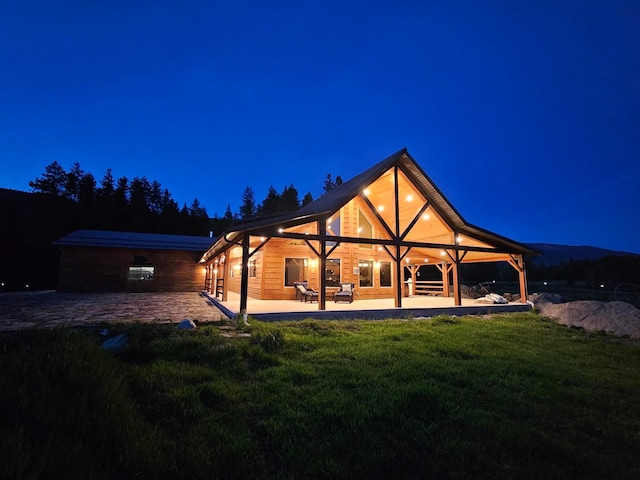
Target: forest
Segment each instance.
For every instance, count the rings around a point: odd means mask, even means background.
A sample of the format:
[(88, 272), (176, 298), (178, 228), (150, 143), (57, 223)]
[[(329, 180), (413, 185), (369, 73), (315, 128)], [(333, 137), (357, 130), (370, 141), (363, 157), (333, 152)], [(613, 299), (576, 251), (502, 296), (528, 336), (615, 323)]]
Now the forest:
[[(59, 252), (52, 242), (78, 229), (86, 229), (203, 236), (217, 236), (235, 222), (294, 210), (314, 200), (311, 193), (306, 193), (301, 201), (294, 185), (286, 186), (280, 193), (271, 185), (263, 202), (257, 202), (252, 187), (247, 186), (241, 195), (241, 205), (238, 212), (232, 212), (228, 204), (223, 216), (209, 216), (205, 207), (196, 197), (191, 203), (180, 206), (173, 198), (171, 192), (157, 181), (137, 176), (131, 179), (124, 177), (115, 178), (109, 168), (98, 182), (91, 172), (84, 171), (78, 162), (66, 170), (56, 160), (46, 167), (42, 175), (28, 183), (31, 193), (0, 188), (0, 218), (4, 232), (0, 239), (0, 290), (26, 290), (55, 289), (59, 259)], [(341, 179), (327, 174), (322, 187), (322, 195), (342, 183)]]

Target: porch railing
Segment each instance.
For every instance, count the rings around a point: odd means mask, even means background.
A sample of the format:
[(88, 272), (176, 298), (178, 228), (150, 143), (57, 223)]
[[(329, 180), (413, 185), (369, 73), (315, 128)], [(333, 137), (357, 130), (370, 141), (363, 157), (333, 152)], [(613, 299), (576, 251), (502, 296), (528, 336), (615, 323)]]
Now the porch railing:
[(416, 281), (414, 287), (414, 293), (417, 295), (438, 295), (442, 296), (444, 293), (444, 285), (442, 281)]

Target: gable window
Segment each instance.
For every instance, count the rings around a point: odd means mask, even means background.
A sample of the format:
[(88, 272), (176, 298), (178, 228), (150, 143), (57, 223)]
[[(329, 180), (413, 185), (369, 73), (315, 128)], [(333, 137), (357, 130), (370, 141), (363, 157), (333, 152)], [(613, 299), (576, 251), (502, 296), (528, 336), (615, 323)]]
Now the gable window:
[(128, 270), (128, 274), (127, 279), (131, 281), (135, 281), (142, 280), (142, 281), (149, 280), (153, 280), (154, 274), (154, 266), (130, 266)]
[(308, 265), (307, 258), (285, 258), (285, 263), (284, 282), (285, 286), (294, 286), (294, 282), (304, 281), (308, 280), (307, 263)]
[(359, 287), (373, 287), (373, 260), (369, 259), (361, 259), (358, 261), (359, 273)]
[[(327, 220), (327, 233), (329, 236), (333, 235), (334, 236), (341, 236), (341, 216), (339, 211)], [(327, 246), (334, 246), (337, 242), (327, 241)]]
[[(367, 219), (361, 210), (359, 210), (358, 221), (358, 238), (373, 238), (373, 228), (371, 223)], [(371, 244), (359, 244), (360, 248), (368, 248), (370, 249), (374, 246)]]
[(339, 287), (341, 280), (341, 259), (326, 259), (326, 286), (333, 287)]
[(382, 261), (379, 262), (380, 266), (380, 287), (392, 287), (391, 274), (391, 262)]

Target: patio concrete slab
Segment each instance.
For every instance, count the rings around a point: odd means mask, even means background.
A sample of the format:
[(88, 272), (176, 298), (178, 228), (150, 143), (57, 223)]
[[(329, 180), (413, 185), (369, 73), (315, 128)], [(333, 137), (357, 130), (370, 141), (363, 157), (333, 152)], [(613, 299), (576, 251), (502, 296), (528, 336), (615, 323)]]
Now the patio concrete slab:
[[(300, 320), (308, 318), (325, 319), (373, 319), (419, 317), (429, 317), (439, 315), (477, 315), (495, 313), (517, 312), (530, 310), (530, 305), (521, 303), (493, 304), (481, 303), (473, 299), (462, 299), (462, 306), (455, 306), (453, 298), (449, 297), (419, 295), (402, 298), (402, 308), (396, 308), (394, 299), (371, 299), (363, 300), (357, 299), (350, 303), (327, 301), (325, 305), (326, 311), (318, 310), (318, 302), (308, 303), (292, 300), (261, 300), (249, 297), (247, 303), (247, 313), (256, 319), (265, 321), (288, 320)], [(212, 302), (216, 304), (231, 317), (240, 312), (240, 295), (229, 291), (227, 301), (221, 302), (208, 295)]]

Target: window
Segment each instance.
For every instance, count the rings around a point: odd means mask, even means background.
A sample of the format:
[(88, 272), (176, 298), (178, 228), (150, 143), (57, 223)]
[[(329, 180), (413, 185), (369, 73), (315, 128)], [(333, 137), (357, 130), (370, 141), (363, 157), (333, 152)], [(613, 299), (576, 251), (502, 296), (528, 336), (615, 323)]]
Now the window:
[[(327, 222), (327, 233), (330, 237), (332, 235), (337, 236), (341, 236), (341, 222), (340, 211), (338, 213), (332, 216)], [(328, 241), (326, 246), (333, 246), (337, 243)]]
[(308, 279), (307, 270), (307, 263), (308, 263), (306, 258), (285, 258), (285, 269), (284, 282), (285, 286), (293, 286), (294, 282), (302, 281), (306, 281)]
[(373, 287), (373, 260), (368, 259), (364, 260), (360, 259), (358, 263), (359, 271), (359, 283), (360, 287)]
[(255, 259), (251, 259), (250, 261), (249, 259), (249, 269), (248, 267), (249, 273), (249, 278), (256, 278), (256, 274), (257, 270), (256, 265), (256, 261)]
[(128, 272), (128, 280), (132, 281), (145, 280), (153, 280), (154, 274), (154, 266), (130, 266)]
[(326, 259), (326, 286), (333, 287), (339, 287), (341, 279), (341, 259)]
[(380, 287), (392, 287), (391, 274), (391, 262), (385, 262), (380, 262)]
[[(371, 223), (367, 219), (361, 210), (359, 210), (358, 231), (358, 238), (373, 238), (373, 228)], [(370, 249), (374, 246), (371, 244), (359, 244), (360, 248), (368, 248)]]

